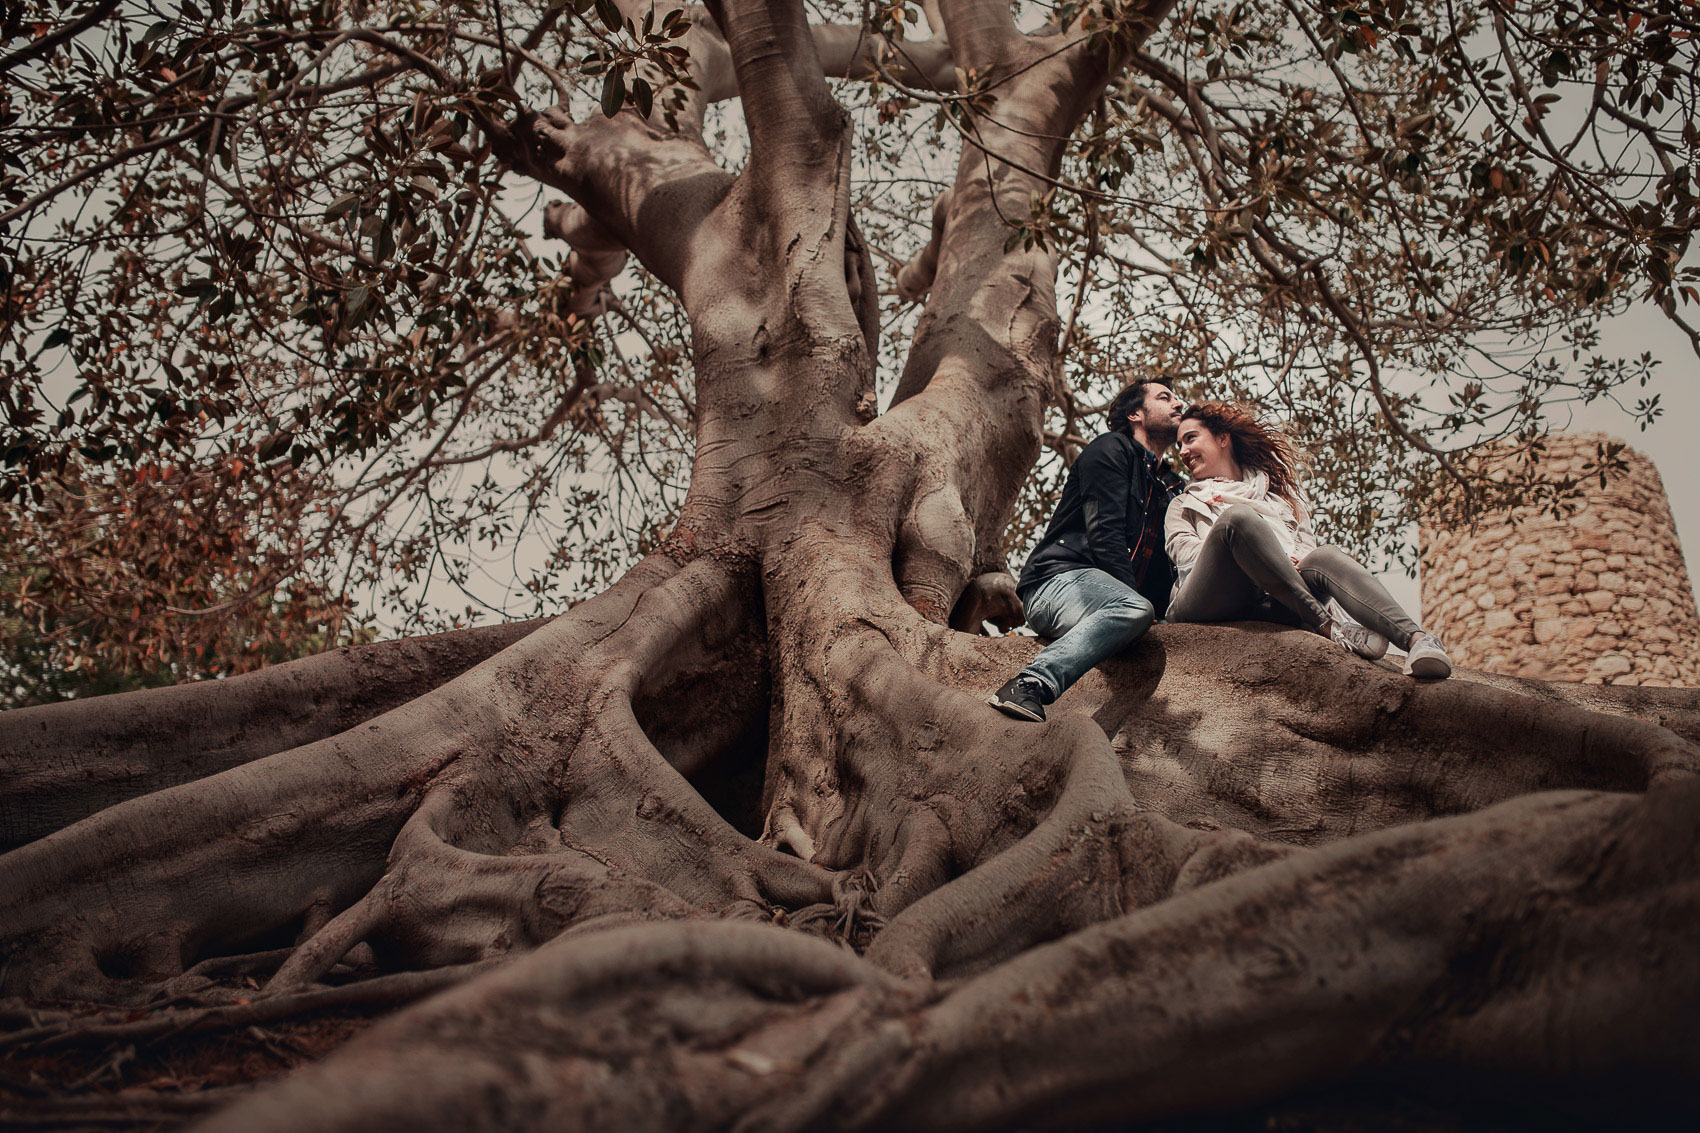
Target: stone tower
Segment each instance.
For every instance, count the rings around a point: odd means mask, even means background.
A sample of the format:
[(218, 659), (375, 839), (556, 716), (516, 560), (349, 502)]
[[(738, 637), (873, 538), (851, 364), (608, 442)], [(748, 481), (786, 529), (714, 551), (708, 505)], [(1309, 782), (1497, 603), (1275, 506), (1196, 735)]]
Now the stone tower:
[[(1423, 623), (1442, 638), (1455, 660), (1465, 667), (1518, 676), (1597, 683), (1700, 687), (1700, 618), (1661, 479), (1650, 460), (1629, 448), (1621, 454), (1630, 471), (1613, 477), (1602, 490), (1596, 478), (1586, 485), (1583, 505), (1562, 521), (1532, 508), (1486, 519), (1475, 532), (1420, 527)], [(1539, 467), (1552, 475), (1579, 474), (1607, 437), (1597, 433), (1553, 434)]]

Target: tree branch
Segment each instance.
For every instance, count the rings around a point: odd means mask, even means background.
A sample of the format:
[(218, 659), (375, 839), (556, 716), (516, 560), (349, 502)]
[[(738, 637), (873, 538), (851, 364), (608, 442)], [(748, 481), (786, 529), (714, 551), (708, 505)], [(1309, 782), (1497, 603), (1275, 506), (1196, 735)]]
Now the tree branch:
[(1014, 24), (1011, 6), (1002, 0), (938, 0), (938, 13), (943, 25), (942, 32), (956, 47), (957, 66), (963, 70), (974, 68), (982, 71), (1014, 54), (1027, 41)]
[(808, 24), (800, 0), (709, 0), (708, 6), (727, 40), (752, 144), (749, 171), (762, 180), (783, 170), (788, 180), (805, 170), (837, 180), (841, 141), (848, 129), (847, 116), (828, 90), (813, 31)]
[(599, 228), (598, 251), (607, 251), (612, 240), (630, 250), (661, 281), (684, 295), (687, 268), (693, 266), (691, 239), (698, 225), (723, 199), (734, 179), (710, 157), (698, 134), (686, 128), (682, 114), (679, 130), (643, 120), (634, 110), (624, 110), (613, 119), (597, 116), (582, 124), (573, 123), (562, 108), (524, 113), (512, 124), (513, 143), (500, 152), (510, 166), (570, 195)]
[[(1006, 7), (988, 0), (947, 0), (940, 8), (959, 69), (975, 73), (968, 100), (957, 103), (964, 120), (965, 148), (945, 217), (934, 219), (934, 239), (908, 273), (907, 287), (918, 288), (924, 275), (937, 275), (931, 298), (896, 397), (900, 402), (923, 389), (953, 348), (939, 334), (960, 338), (971, 326), (1010, 353), (1006, 364), (975, 374), (980, 382), (1007, 383), (1023, 375), (1029, 383), (1048, 389), (1055, 346), (1055, 254), (1042, 241), (1010, 240), (1053, 186), (1069, 136), (1110, 77), (1107, 37), (1074, 33), (1032, 41), (1014, 32)], [(1157, 0), (1128, 26), (1149, 28), (1168, 11), (1168, 0)], [(994, 288), (1007, 291), (1015, 310), (993, 301)], [(924, 272), (933, 243), (939, 247), (936, 271)]]
[(607, 286), (623, 267), (627, 258), (627, 248), (593, 220), (583, 208), (575, 203), (554, 202), (546, 207), (543, 227), (545, 235), (566, 241), (572, 248), (566, 271), (573, 284), (573, 292), (568, 309), (569, 313), (588, 320), (607, 311)]
[(918, 42), (904, 41), (894, 43), (883, 36), (871, 35), (863, 27), (846, 25), (814, 25), (811, 31), (824, 73), (828, 78), (867, 79), (888, 76), (906, 85), (935, 90), (950, 90), (956, 87), (956, 71), (950, 43), (941, 37)]
[(0, 60), (0, 74), (6, 74), (25, 63), (44, 56), (107, 18), (119, 7), (119, 0), (99, 0), (83, 16), (36, 40)]
[(952, 195), (949, 189), (937, 196), (933, 207), (929, 240), (913, 260), (901, 266), (897, 272), (896, 283), (899, 295), (908, 301), (919, 301), (928, 293), (936, 277), (939, 257), (943, 242), (947, 216)]

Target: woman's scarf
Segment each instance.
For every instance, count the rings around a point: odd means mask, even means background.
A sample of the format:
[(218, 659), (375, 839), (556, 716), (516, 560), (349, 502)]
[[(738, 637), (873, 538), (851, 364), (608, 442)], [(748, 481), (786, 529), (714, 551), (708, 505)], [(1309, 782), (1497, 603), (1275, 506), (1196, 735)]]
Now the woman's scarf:
[(1275, 531), (1285, 553), (1291, 558), (1301, 554), (1298, 544), (1299, 521), (1292, 505), (1280, 495), (1270, 491), (1267, 475), (1261, 471), (1253, 471), (1243, 480), (1216, 478), (1196, 480), (1187, 485), (1178, 498), (1183, 509), (1195, 512), (1206, 520), (1197, 530), (1201, 538), (1228, 507), (1236, 505), (1246, 506), (1262, 515)]

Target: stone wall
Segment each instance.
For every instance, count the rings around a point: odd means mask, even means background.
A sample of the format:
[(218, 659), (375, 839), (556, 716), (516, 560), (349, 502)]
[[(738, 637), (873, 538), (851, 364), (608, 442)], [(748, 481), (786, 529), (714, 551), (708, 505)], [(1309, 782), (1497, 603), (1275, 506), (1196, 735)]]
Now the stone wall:
[[(1650, 460), (1631, 449), (1624, 450), (1629, 473), (1614, 475), (1603, 489), (1591, 479), (1583, 505), (1563, 521), (1529, 508), (1483, 521), (1477, 530), (1436, 530), (1425, 521), (1420, 530), (1423, 624), (1439, 636), (1461, 666), (1511, 675), (1591, 683), (1700, 686), (1700, 618), (1662, 482)], [(1578, 475), (1607, 436), (1585, 434), (1554, 434), (1540, 466), (1554, 475)]]

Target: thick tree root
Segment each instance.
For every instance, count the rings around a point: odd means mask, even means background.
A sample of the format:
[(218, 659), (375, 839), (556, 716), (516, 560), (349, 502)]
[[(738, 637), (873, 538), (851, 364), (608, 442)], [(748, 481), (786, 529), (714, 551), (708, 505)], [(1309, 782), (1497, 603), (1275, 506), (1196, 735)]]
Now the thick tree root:
[(1289, 843), (1315, 845), (1403, 822), (1473, 811), (1529, 792), (1570, 788), (1638, 791), (1665, 777), (1700, 772), (1700, 747), (1655, 724), (1545, 700), (1461, 678), (1424, 685), (1383, 666), (1337, 656), (1315, 635), (1263, 625), (1162, 627), (1151, 635), (1150, 651), (1111, 667), (1106, 683), (1083, 682), (1080, 710), (1092, 711), (1114, 740), (1136, 797), (1179, 822), (1202, 829), (1237, 829)]
[(238, 1086), (197, 1090), (191, 1093), (147, 1093), (129, 1089), (120, 1097), (105, 1095), (59, 1100), (48, 1110), (16, 1109), (0, 1113), (11, 1133), (47, 1133), (51, 1131), (126, 1130), (172, 1128), (216, 1111), (250, 1092), (252, 1087)]
[(1670, 928), (1700, 916), (1700, 785), (1689, 781), (1636, 798), (1575, 794), (1535, 795), (1474, 815), (1381, 832), (1247, 873), (1033, 951), (953, 993), (918, 1028), (915, 1057), (885, 1116), (898, 1128), (980, 1130), (1045, 1114), (1051, 1123), (1141, 1119), (1267, 1100), (1302, 1083), (1335, 1079), (1372, 1059), (1383, 1064), (1478, 1066), (1549, 1080), (1638, 1067), (1691, 1076), (1700, 1066), (1700, 955), (1671, 938)]
[(806, 1064), (831, 1043), (866, 1024), (870, 1012), (859, 991), (881, 1004), (902, 991), (852, 954), (800, 934), (731, 924), (684, 924), (622, 929), (554, 942), (478, 981), (380, 1025), (328, 1061), (228, 1109), (200, 1128), (249, 1132), (302, 1129), (723, 1128), (753, 1101), (784, 1082), (798, 1083)]
[(1546, 701), (1559, 703), (1608, 715), (1631, 718), (1665, 728), (1691, 743), (1700, 744), (1700, 698), (1692, 689), (1637, 686), (1597, 685), (1545, 681), (1469, 671), (1460, 674), (1464, 680)]
[(715, 813), (644, 737), (630, 708), (644, 681), (667, 682), (673, 646), (701, 632), (716, 640), (737, 633), (735, 574), (707, 558), (682, 571), (664, 560), (650, 560), (614, 589), (425, 697), (346, 734), (119, 805), (6, 856), (0, 879), (7, 888), (6, 990), (46, 998), (125, 1000), (201, 958), (290, 927), (312, 939), (276, 978), (277, 990), (304, 985), (365, 939), (400, 966), (467, 962), (547, 940), (573, 921), (607, 915), (722, 915), (734, 904), (760, 916), (772, 904), (800, 906), (827, 899), (833, 879), (824, 871), (751, 844)]
[(0, 851), (25, 844), (129, 798), (200, 779), (260, 758), (333, 736), (423, 695), (538, 629), (544, 622), (532, 621), (339, 649), (236, 677), (0, 713)]
[(1667, 932), (1700, 912), (1700, 783), (1657, 787), (1644, 798), (1576, 793), (1531, 796), (1477, 814), (1381, 832), (1257, 868), (1032, 950), (952, 989), (890, 978), (844, 952), (775, 930), (703, 923), (624, 929), (559, 941), (379, 1026), (324, 1063), (233, 1107), (204, 1129), (555, 1128), (964, 1129), (1125, 1121), (1250, 1104), (1357, 1072), (1424, 1074), (1436, 1061), (1475, 1060), (1548, 1089), (1556, 1078), (1656, 1066), (1675, 1076), (1700, 1071), (1700, 957)]
[(0, 1052), (9, 1054), (46, 1051), (96, 1042), (119, 1043), (264, 1023), (333, 1009), (394, 1007), (419, 1000), (493, 969), (499, 961), (493, 960), (428, 970), (383, 974), (338, 987), (317, 987), (288, 994), (254, 998), (230, 994), (232, 1002), (192, 1007), (163, 1006), (135, 1019), (137, 1012), (128, 1010), (72, 1017), (0, 1037)]
[[(1412, 681), (1392, 667), (1342, 656), (1318, 636), (1261, 622), (1218, 626), (1159, 626), (1125, 657), (1110, 661), (1087, 676), (1049, 710), (1052, 716), (1090, 716), (1111, 739), (1138, 804), (1200, 831), (1236, 829), (1279, 841), (1313, 846), (1394, 824), (1473, 811), (1533, 791), (1571, 788), (1641, 792), (1656, 780), (1700, 774), (1700, 745), (1683, 734), (1700, 714), (1700, 698), (1685, 690), (1623, 690), (1515, 681), (1466, 673), (1436, 684)], [(883, 624), (918, 670), (955, 688), (991, 691), (1030, 658), (1039, 644), (1021, 638), (977, 639), (922, 625), (918, 630)]]
[[(1428, 686), (1334, 652), (1313, 635), (1253, 627), (1169, 627), (1056, 703), (1046, 726), (1008, 721), (980, 699), (1036, 648), (1030, 641), (975, 639), (924, 620), (892, 586), (809, 587), (822, 564), (844, 579), (881, 577), (829, 539), (764, 578), (766, 621), (747, 619), (748, 575), (713, 559), (646, 564), (625, 583), (411, 705), (337, 737), (123, 804), (0, 859), (0, 875), (25, 896), (5, 978), (13, 991), (141, 1003), (149, 995), (204, 996), (200, 1006), (153, 1005), (145, 1018), (49, 1018), (12, 1039), (18, 1050), (82, 1041), (116, 1043), (351, 1004), (358, 989), (399, 996), (482, 975), (385, 1023), (334, 1058), (214, 1120), (348, 1128), (404, 1123), (446, 1128), (531, 1124), (803, 1128), (1120, 1121), (1265, 1098), (1357, 1068), (1491, 1062), (1533, 1075), (1562, 1072), (1547, 1040), (1557, 1027), (1580, 1046), (1625, 1024), (1613, 1011), (1675, 1010), (1645, 980), (1691, 1006), (1697, 974), (1670, 953), (1668, 924), (1695, 916), (1693, 746), (1664, 728), (1466, 680)], [(742, 836), (686, 779), (714, 768), (765, 719), (770, 730), (763, 842)], [(251, 1004), (216, 1002), (220, 954), (295, 938), (292, 950), (230, 963), (276, 974)], [(773, 671), (771, 712), (763, 712), (754, 677), (695, 718), (680, 698), (755, 665)], [(1645, 923), (1649, 949), (1624, 971), (1599, 969), (1611, 923)], [(1555, 997), (1575, 963), (1595, 965), (1580, 1022), (1556, 1018)], [(336, 988), (352, 956), (398, 973)], [(1555, 793), (1556, 786), (1648, 791), (1645, 796)], [(1666, 1066), (1625, 1037), (1626, 1060)], [(1591, 1050), (1576, 1056), (1590, 1073), (1610, 1070)]]

